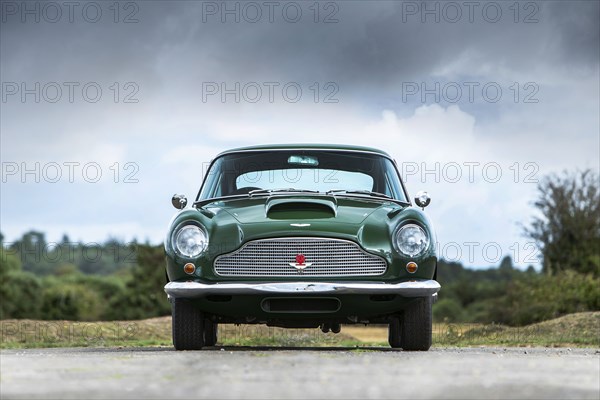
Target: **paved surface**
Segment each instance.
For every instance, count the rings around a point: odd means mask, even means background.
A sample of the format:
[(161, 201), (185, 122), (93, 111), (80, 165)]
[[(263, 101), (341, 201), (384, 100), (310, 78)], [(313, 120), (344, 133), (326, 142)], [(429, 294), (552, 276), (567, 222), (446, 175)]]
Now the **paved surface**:
[(423, 353), (412, 353), (383, 349), (363, 350), (339, 349), (219, 348), (196, 352), (176, 352), (168, 348), (110, 349), (52, 349), (6, 350), (0, 352), (0, 395), (1, 399), (16, 398), (206, 398), (495, 398), (575, 398), (600, 399), (600, 351), (596, 349), (534, 349), (514, 348), (436, 349)]

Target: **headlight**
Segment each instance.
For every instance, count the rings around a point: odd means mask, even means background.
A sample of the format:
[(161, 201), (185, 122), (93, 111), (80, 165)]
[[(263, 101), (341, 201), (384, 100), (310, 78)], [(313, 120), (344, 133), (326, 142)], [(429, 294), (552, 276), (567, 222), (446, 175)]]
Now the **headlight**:
[(429, 238), (424, 230), (419, 226), (415, 224), (408, 224), (401, 227), (397, 232), (395, 238), (396, 249), (400, 252), (410, 257), (416, 256), (422, 253), (429, 246)]
[(176, 232), (172, 241), (174, 249), (179, 255), (191, 258), (197, 257), (205, 251), (208, 246), (208, 237), (205, 231), (197, 225), (185, 225)]

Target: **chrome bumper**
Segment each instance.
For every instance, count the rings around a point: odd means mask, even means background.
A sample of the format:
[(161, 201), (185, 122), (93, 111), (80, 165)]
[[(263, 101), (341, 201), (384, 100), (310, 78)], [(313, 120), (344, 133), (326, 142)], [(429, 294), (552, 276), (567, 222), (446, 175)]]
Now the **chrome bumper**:
[(196, 282), (170, 282), (163, 288), (169, 297), (178, 298), (197, 298), (209, 295), (275, 294), (309, 293), (328, 294), (395, 294), (405, 297), (424, 297), (436, 294), (442, 288), (436, 280), (421, 280), (419, 281), (411, 281), (392, 284), (375, 282), (371, 283), (350, 283), (305, 282), (245, 283), (223, 283), (207, 284)]

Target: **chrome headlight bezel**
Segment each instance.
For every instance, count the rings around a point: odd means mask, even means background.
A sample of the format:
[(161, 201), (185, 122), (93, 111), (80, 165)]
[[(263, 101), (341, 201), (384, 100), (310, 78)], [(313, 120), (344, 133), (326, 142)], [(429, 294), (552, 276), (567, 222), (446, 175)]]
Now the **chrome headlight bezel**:
[[(398, 253), (411, 258), (417, 257), (426, 252), (429, 247), (430, 241), (430, 236), (425, 228), (415, 223), (408, 223), (399, 227), (396, 231), (393, 237), (393, 241), (394, 247)], [(408, 242), (412, 231), (412, 238), (417, 237), (412, 244)], [(413, 246), (412, 250), (409, 246)]]
[[(207, 250), (209, 242), (208, 234), (205, 228), (199, 224), (191, 221), (187, 221), (178, 225), (171, 235), (171, 247), (176, 255), (188, 259), (193, 259), (198, 257), (204, 253)], [(188, 235), (187, 238), (182, 235)], [(186, 243), (183, 241), (185, 240), (189, 241)]]

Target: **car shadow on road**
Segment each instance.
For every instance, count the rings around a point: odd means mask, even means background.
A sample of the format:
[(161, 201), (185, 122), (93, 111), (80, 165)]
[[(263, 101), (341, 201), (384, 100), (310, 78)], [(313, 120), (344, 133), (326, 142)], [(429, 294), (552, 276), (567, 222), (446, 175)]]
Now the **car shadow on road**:
[[(304, 351), (323, 352), (360, 352), (364, 351), (375, 352), (400, 352), (403, 350), (381, 347), (344, 347), (296, 346), (214, 346), (212, 347), (206, 347), (196, 352), (218, 352), (222, 351), (233, 352), (254, 352), (258, 351), (265, 352)], [(123, 346), (125, 347), (98, 347), (72, 348), (71, 350), (78, 352), (166, 352), (178, 352), (171, 346), (134, 347)]]
[(330, 347), (316, 346), (245, 346), (217, 346), (213, 347), (208, 347), (203, 350), (210, 351), (222, 351), (220, 350), (229, 351), (317, 351), (321, 352), (334, 351), (378, 351), (382, 352), (395, 351), (402, 351), (399, 349), (395, 349), (383, 347), (355, 347), (332, 346)]

